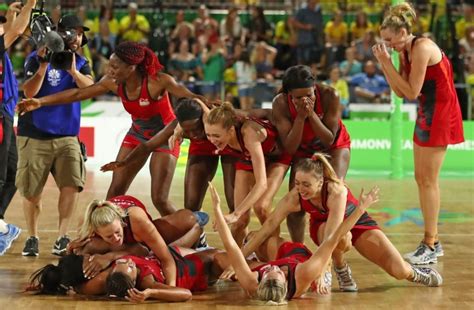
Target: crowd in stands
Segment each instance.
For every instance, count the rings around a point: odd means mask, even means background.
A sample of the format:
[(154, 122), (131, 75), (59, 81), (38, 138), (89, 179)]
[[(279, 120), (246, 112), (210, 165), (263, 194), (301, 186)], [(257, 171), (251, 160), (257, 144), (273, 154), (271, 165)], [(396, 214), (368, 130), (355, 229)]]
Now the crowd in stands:
[[(117, 43), (126, 40), (146, 43), (159, 53), (160, 60), (165, 64), (167, 72), (194, 91), (210, 98), (225, 98), (245, 109), (257, 106), (263, 102), (271, 100), (279, 87), (278, 79), (287, 67), (297, 64), (305, 64), (311, 66), (318, 78), (337, 89), (341, 98), (341, 103), (346, 106), (344, 116), (348, 116), (347, 107), (348, 103), (380, 103), (389, 102), (389, 87), (380, 71), (370, 48), (380, 40), (378, 33), (379, 21), (390, 4), (390, 0), (342, 1), (309, 0), (305, 1), (282, 1), (291, 6), (292, 12), (288, 12), (276, 22), (269, 20), (263, 6), (259, 6), (259, 1), (235, 1), (235, 6), (228, 6), (227, 12), (222, 17), (211, 13), (208, 6), (192, 1), (173, 1), (179, 3), (196, 6), (192, 14), (184, 9), (175, 9), (176, 14), (170, 23), (154, 20), (146, 13), (150, 1), (128, 2), (92, 1), (95, 7), (80, 5), (78, 15), (91, 30), (88, 34), (90, 43), (83, 53), (92, 61), (95, 78), (100, 79), (105, 73), (108, 61)], [(464, 76), (456, 78), (462, 83), (474, 86), (474, 5), (468, 0), (458, 5), (455, 28), (460, 58), (464, 67)], [(441, 14), (431, 12), (437, 6), (429, 6), (429, 1), (415, 1), (419, 16), (413, 33), (434, 37), (432, 20)], [(22, 74), (22, 59), (32, 48), (24, 39), (12, 48), (18, 75)], [(57, 5), (51, 9), (49, 15), (55, 23), (61, 15), (61, 6)], [(121, 8), (123, 16), (114, 13), (115, 8)], [(98, 11), (97, 17), (90, 18), (92, 10)], [(7, 7), (0, 4), (0, 16)], [(260, 1), (268, 5), (279, 1)], [(163, 5), (166, 1), (154, 1)], [(439, 2), (438, 10), (444, 6)], [(126, 13), (122, 8), (126, 5)]]

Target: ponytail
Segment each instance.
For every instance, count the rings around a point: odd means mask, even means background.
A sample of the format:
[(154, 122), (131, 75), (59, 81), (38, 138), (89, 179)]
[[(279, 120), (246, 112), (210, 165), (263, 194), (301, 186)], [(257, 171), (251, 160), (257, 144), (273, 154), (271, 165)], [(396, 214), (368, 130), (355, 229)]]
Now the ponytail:
[(232, 126), (236, 126), (238, 119), (236, 112), (231, 103), (225, 102), (218, 106), (211, 109), (209, 114), (206, 119), (205, 122), (211, 125), (218, 124), (222, 125), (222, 127), (229, 130)]
[(398, 33), (400, 29), (405, 28), (409, 34), (412, 30), (413, 21), (416, 19), (416, 13), (413, 7), (409, 3), (405, 2), (391, 7), (387, 15), (384, 19), (380, 27), (381, 30), (389, 28), (393, 30), (394, 32)]
[(121, 209), (117, 206), (109, 201), (93, 200), (88, 206), (85, 211), (84, 220), (79, 234), (81, 239), (85, 239), (92, 235), (93, 232), (99, 227), (110, 224), (117, 219), (121, 220), (124, 215)]
[(314, 153), (311, 158), (307, 158), (300, 161), (296, 168), (297, 171), (310, 172), (314, 174), (318, 179), (322, 178), (328, 181), (342, 184), (342, 180), (338, 177), (333, 168), (327, 158), (329, 156), (322, 153)]

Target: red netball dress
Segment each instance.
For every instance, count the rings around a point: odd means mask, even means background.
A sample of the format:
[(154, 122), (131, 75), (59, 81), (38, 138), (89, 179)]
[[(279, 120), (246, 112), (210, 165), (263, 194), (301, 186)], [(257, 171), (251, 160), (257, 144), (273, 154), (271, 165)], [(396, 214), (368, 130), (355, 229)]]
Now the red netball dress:
[[(125, 84), (118, 85), (118, 94), (122, 101), (124, 107), (127, 112), (131, 114), (132, 120), (132, 125), (130, 129), (122, 142), (122, 146), (132, 148), (151, 139), (157, 133), (176, 118), (166, 90), (158, 99), (153, 99), (150, 95), (148, 89), (148, 77), (143, 77), (140, 95), (136, 100), (129, 100), (126, 93)], [(158, 147), (155, 151), (160, 152), (169, 153), (176, 157), (179, 155), (179, 143), (176, 143), (174, 147), (170, 149), (167, 143)]]
[[(291, 164), (292, 156), (280, 149), (282, 149), (278, 144), (278, 133), (276, 129), (269, 120), (254, 118), (244, 118), (247, 120), (255, 122), (265, 128), (267, 135), (266, 139), (261, 144), (265, 159), (267, 164), (272, 163), (278, 163), (286, 165)], [(241, 170), (252, 171), (253, 169), (250, 154), (246, 148), (245, 145), (241, 130), (241, 126), (237, 126), (236, 131), (237, 139), (239, 143), (241, 150), (236, 150), (227, 145), (223, 152), (223, 153), (238, 157), (239, 159), (236, 163), (236, 170)]]
[[(430, 147), (441, 146), (460, 143), (464, 141), (462, 117), (460, 106), (454, 84), (454, 80), (452, 66), (446, 55), (442, 51), (442, 58), (439, 63), (427, 67), (422, 88), (419, 97), (419, 104), (417, 110), (417, 118), (413, 137), (414, 141), (417, 145)], [(404, 68), (409, 76), (411, 69), (411, 63), (406, 62)], [(419, 37), (413, 39), (411, 47), (413, 48), (415, 42)], [(405, 50), (405, 59), (409, 58)]]
[[(323, 210), (312, 204), (309, 200), (305, 200), (300, 197), (300, 202), (301, 208), (310, 214), (310, 235), (313, 241), (319, 246), (322, 240), (318, 240), (318, 230), (321, 224), (325, 223), (328, 220), (329, 210), (327, 206), (328, 192), (328, 183), (324, 182), (321, 192), (322, 197), (321, 198), (322, 206)], [(363, 212), (365, 213), (359, 218), (357, 222), (351, 230), (352, 238), (352, 244), (354, 244), (361, 235), (361, 234), (367, 230), (380, 229), (375, 221), (369, 216), (367, 212)], [(346, 205), (344, 218), (347, 218), (355, 209), (359, 203), (357, 199), (352, 194), (348, 188)]]
[[(302, 158), (309, 158), (316, 152), (327, 152), (334, 149), (350, 148), (350, 137), (348, 132), (341, 119), (338, 122), (339, 127), (332, 145), (328, 147), (324, 146), (312, 130), (310, 122), (305, 119), (302, 140), (295, 154), (295, 157)], [(314, 90), (316, 97), (314, 108), (314, 110), (321, 120), (324, 116), (324, 112), (321, 100), (320, 91), (318, 85), (315, 85)], [(288, 94), (287, 98), (290, 115), (293, 121), (297, 118), (297, 111), (290, 94)]]
[(265, 269), (264, 267), (269, 265), (273, 266), (277, 266), (281, 268), (287, 267), (287, 275), (288, 289), (286, 298), (289, 300), (293, 297), (296, 290), (295, 270), (298, 264), (303, 262), (309, 259), (312, 255), (311, 251), (302, 244), (301, 243), (285, 242), (280, 247), (276, 259), (267, 263), (251, 269), (258, 272), (258, 282), (262, 279)]
[(138, 243), (134, 238), (128, 213), (128, 208), (133, 207), (138, 207), (144, 210), (149, 220), (152, 221), (152, 219), (142, 202), (134, 197), (127, 195), (120, 195), (122, 196), (117, 196), (107, 200), (124, 210), (126, 216), (123, 219), (125, 225), (123, 228), (123, 244)]

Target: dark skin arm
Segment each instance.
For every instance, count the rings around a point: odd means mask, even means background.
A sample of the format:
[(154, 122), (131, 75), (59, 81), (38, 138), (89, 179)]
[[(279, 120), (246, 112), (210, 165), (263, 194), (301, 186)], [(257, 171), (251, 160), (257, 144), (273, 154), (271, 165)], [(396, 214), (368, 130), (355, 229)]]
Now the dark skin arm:
[(326, 147), (328, 147), (333, 144), (336, 137), (337, 132), (339, 128), (340, 111), (339, 109), (340, 105), (339, 98), (337, 94), (333, 88), (328, 87), (319, 85), (319, 88), (321, 93), (321, 97), (324, 113), (324, 115), (322, 119), (319, 118), (317, 114), (313, 110), (308, 119), (312, 129), (315, 134), (321, 141)]
[(276, 96), (273, 101), (273, 112), (272, 116), (273, 118), (274, 124), (278, 130), (279, 136), (286, 151), (291, 155), (295, 153), (299, 146), (301, 142), (303, 134), (304, 124), (305, 118), (304, 114), (299, 113), (294, 121), (292, 122), (289, 111), (287, 101), (286, 94), (282, 93)]
[(156, 281), (151, 274), (146, 276), (138, 286), (138, 289), (134, 288), (129, 290), (126, 299), (132, 302), (139, 303), (143, 302), (149, 298), (163, 301), (174, 302), (182, 302), (190, 300), (192, 298), (192, 294), (190, 290), (183, 288), (175, 287), (164, 284)]

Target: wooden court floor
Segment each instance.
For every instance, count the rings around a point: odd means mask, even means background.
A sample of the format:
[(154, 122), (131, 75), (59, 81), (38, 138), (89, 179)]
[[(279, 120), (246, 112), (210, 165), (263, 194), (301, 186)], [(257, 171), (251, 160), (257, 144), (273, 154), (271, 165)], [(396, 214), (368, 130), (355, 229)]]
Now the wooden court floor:
[[(439, 308), (474, 309), (474, 193), (474, 179), (441, 179), (442, 208), (440, 230), (441, 239), (446, 253), (434, 267), (444, 276), (444, 283), (442, 287), (430, 288), (413, 284), (407, 281), (398, 281), (385, 274), (381, 269), (364, 259), (354, 249), (346, 256), (359, 288), (359, 293), (342, 293), (337, 290), (338, 286), (335, 275), (333, 279), (333, 293), (329, 296), (319, 296), (310, 292), (303, 298), (292, 301), (280, 308), (297, 309), (331, 308), (338, 309), (425, 309)], [(40, 255), (36, 258), (21, 257), (21, 252), (28, 234), (25, 230), (6, 254), (0, 257), (0, 309), (99, 309), (114, 308), (123, 306), (129, 309), (141, 308), (176, 307), (195, 310), (211, 308), (228, 309), (239, 307), (261, 307), (257, 302), (248, 300), (236, 283), (226, 283), (212, 287), (208, 291), (194, 295), (193, 300), (185, 303), (171, 304), (150, 301), (141, 305), (132, 305), (125, 301), (111, 301), (103, 299), (80, 296), (44, 296), (32, 295), (23, 292), (29, 276), (35, 270), (58, 259), (50, 253), (57, 233), (57, 210), (56, 205), (58, 193), (53, 181), (49, 180), (44, 192), (44, 208), (40, 217)], [(399, 181), (384, 179), (355, 178), (346, 180), (355, 194), (359, 192), (361, 187), (368, 188), (378, 184), (381, 189), (381, 201), (369, 211), (378, 222), (398, 249), (403, 253), (413, 250), (422, 238), (421, 214), (418, 208), (416, 185), (412, 177)], [(80, 196), (71, 227), (73, 232), (78, 219), (83, 213), (85, 207), (91, 199), (104, 197), (110, 181), (110, 174), (89, 172), (85, 190)], [(129, 192), (146, 203), (153, 217), (158, 216), (151, 204), (149, 193), (149, 179), (146, 174), (137, 177)], [(20, 197), (16, 195), (6, 215), (7, 221), (24, 228), (25, 224)], [(178, 207), (182, 207), (183, 195), (183, 180), (182, 173), (176, 173), (170, 197)], [(206, 229), (210, 246), (222, 247), (218, 237), (209, 225)], [(221, 177), (217, 175), (215, 183), (222, 194)], [(207, 196), (203, 208), (209, 212), (210, 206)], [(286, 189), (286, 182), (280, 190), (278, 197), (282, 196)], [(254, 219), (250, 228), (257, 229), (259, 225)], [(282, 225), (283, 235), (288, 238), (286, 226)], [(308, 236), (307, 245), (314, 248)]]

